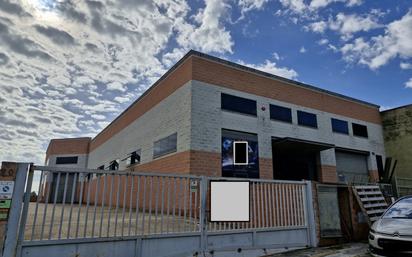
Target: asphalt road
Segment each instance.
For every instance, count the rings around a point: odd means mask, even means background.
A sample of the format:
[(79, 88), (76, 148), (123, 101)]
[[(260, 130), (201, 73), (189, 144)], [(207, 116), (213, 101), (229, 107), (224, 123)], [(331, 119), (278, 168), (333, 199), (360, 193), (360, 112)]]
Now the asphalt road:
[(308, 249), (291, 251), (282, 253), (275, 254), (263, 256), (261, 257), (369, 257), (373, 256), (368, 253), (368, 245), (365, 243), (348, 243), (350, 244), (345, 244), (332, 246), (328, 247), (321, 247)]

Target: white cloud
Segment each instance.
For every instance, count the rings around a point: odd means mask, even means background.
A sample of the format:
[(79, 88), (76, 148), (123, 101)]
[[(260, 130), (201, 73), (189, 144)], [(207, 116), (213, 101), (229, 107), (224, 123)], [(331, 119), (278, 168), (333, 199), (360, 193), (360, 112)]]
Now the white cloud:
[(241, 10), (242, 16), (241, 18), (244, 18), (245, 13), (246, 13), (253, 10), (259, 10), (263, 9), (263, 6), (270, 0), (239, 0), (238, 4)]
[(344, 45), (341, 49), (344, 59), (351, 62), (355, 62), (366, 65), (371, 69), (376, 69), (388, 63), (392, 59), (398, 57), (404, 59), (412, 58), (412, 11), (408, 11), (401, 19), (392, 22), (386, 26), (384, 34), (382, 35), (375, 36), (366, 41), (364, 38), (357, 38), (352, 42)]
[(200, 10), (194, 17), (197, 24), (182, 24), (177, 28), (179, 32), (177, 39), (178, 43), (185, 48), (194, 48), (202, 51), (209, 52), (223, 53), (227, 52), (232, 53), (232, 48), (234, 44), (230, 32), (224, 27), (223, 22), (230, 8), (226, 0), (205, 0), (206, 7)]
[(329, 43), (329, 40), (325, 38), (322, 39), (317, 42), (319, 45), (325, 45)]
[(408, 69), (412, 69), (412, 64), (410, 63), (405, 62), (401, 62), (400, 64), (400, 68), (405, 70)]
[(310, 7), (313, 9), (323, 8), (335, 2), (342, 2), (346, 5), (350, 7), (353, 6), (361, 5), (362, 4), (362, 0), (312, 0), (310, 4)]
[(324, 33), (326, 29), (329, 29), (337, 32), (341, 35), (341, 39), (346, 41), (353, 37), (353, 33), (354, 34), (361, 31), (369, 31), (369, 30), (382, 27), (382, 25), (377, 21), (381, 14), (380, 13), (363, 15), (338, 13), (335, 18), (336, 19), (329, 18), (328, 21), (319, 21), (311, 23), (305, 27), (306, 29), (318, 33)]
[(304, 46), (302, 46), (299, 51), (301, 53), (305, 53), (307, 51)]
[(297, 13), (301, 13), (307, 10), (308, 7), (303, 0), (280, 0), (280, 2), (283, 6), (284, 7), (292, 11), (293, 12)]
[(362, 4), (363, 2), (363, 0), (348, 0), (346, 4), (348, 5), (346, 6), (357, 6)]
[(272, 55), (274, 59), (278, 61), (282, 59), (280, 55), (277, 53), (275, 51)]
[(288, 9), (289, 10), (293, 13), (299, 14), (303, 14), (307, 15), (310, 13), (317, 12), (319, 9), (324, 8), (328, 6), (333, 3), (342, 3), (349, 7), (355, 6), (357, 5), (361, 5), (363, 1), (361, 0), (313, 0), (308, 3), (303, 0), (279, 0), (283, 7)]
[(298, 77), (298, 73), (293, 69), (291, 69), (284, 67), (278, 67), (276, 63), (268, 60), (265, 60), (265, 62), (261, 64), (249, 64), (242, 61), (239, 61), (240, 64), (243, 65), (259, 70), (289, 79), (295, 79)]
[(114, 99), (114, 101), (121, 103), (125, 103), (131, 100), (130, 98), (126, 97), (116, 96)]
[(338, 13), (335, 20), (329, 22), (329, 28), (332, 30), (338, 31), (341, 35), (344, 40), (351, 38), (354, 33), (361, 31), (368, 31), (372, 29), (378, 28), (382, 26), (378, 22), (376, 16), (370, 14), (361, 16), (354, 14), (346, 15), (342, 13)]
[(56, 1), (46, 12), (39, 1), (20, 1), (20, 10), (18, 14), (0, 6), (0, 107), (0, 160), (43, 162), (46, 147), (50, 138), (70, 137), (94, 135), (104, 126), (124, 109), (126, 103), (136, 98), (154, 81), (160, 76), (191, 47), (207, 52), (231, 53), (234, 43), (229, 31), (225, 28), (226, 14), (231, 10), (226, 2), (207, 0), (205, 8), (197, 12), (196, 19), (190, 18), (190, 8), (185, 0), (123, 1), (102, 0), (104, 1)]
[(117, 81), (113, 81), (115, 82), (111, 82), (106, 85), (108, 91), (109, 90), (117, 90), (123, 92), (127, 91), (126, 90), (126, 87), (121, 83)]
[(95, 114), (91, 115), (92, 118), (96, 120), (104, 120), (107, 118), (103, 115), (99, 114)]
[(405, 83), (405, 87), (408, 88), (412, 88), (412, 78), (411, 78)]
[(311, 23), (306, 27), (306, 28), (314, 32), (318, 33), (322, 33), (326, 30), (328, 26), (327, 22), (323, 21), (319, 21)]

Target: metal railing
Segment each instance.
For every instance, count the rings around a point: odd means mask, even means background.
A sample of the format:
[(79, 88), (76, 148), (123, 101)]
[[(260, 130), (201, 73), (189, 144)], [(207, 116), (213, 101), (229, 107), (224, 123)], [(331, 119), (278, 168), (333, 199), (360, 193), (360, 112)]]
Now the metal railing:
[(307, 214), (306, 183), (297, 181), (281, 181), (250, 179), (250, 214), (251, 218), (249, 222), (209, 222), (209, 180), (218, 180), (237, 181), (233, 178), (216, 178), (185, 175), (177, 175), (123, 171), (90, 170), (80, 169), (35, 166), (30, 172), (34, 172), (34, 176), (39, 178), (38, 186), (33, 184), (33, 190), (38, 192), (38, 196), (35, 202), (25, 202), (22, 225), (24, 228), (22, 238), (26, 241), (36, 241), (40, 240), (119, 237), (172, 234), (177, 233), (201, 233), (203, 229), (212, 232), (258, 229), (303, 227), (307, 226)]
[(395, 181), (396, 190), (398, 195), (398, 197), (400, 197), (408, 195), (412, 195), (412, 178), (405, 178), (396, 176), (394, 181)]

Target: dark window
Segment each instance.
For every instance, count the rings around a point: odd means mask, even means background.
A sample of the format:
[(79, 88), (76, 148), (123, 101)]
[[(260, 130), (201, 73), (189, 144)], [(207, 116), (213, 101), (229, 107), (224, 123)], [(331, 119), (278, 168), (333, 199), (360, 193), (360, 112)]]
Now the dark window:
[(317, 128), (317, 118), (316, 114), (314, 114), (302, 111), (297, 111), (298, 120), (298, 124), (301, 125), (310, 127)]
[(154, 158), (164, 155), (169, 153), (176, 152), (177, 148), (177, 133), (175, 133), (167, 137), (154, 142), (154, 153), (153, 151)]
[[(100, 170), (104, 170), (105, 168), (105, 166), (103, 165), (100, 166), (96, 169)], [(96, 173), (95, 176), (96, 177), (102, 176), (104, 174), (100, 173)]]
[(141, 149), (137, 150), (129, 154), (129, 156), (125, 159), (127, 163), (128, 166), (135, 164), (136, 164), (140, 163), (141, 155), (141, 150), (139, 150)]
[(109, 170), (118, 170), (119, 168), (119, 164), (117, 160), (112, 160), (114, 161), (110, 162), (109, 166)]
[(376, 160), (377, 164), (378, 172), (380, 178), (384, 177), (384, 173), (383, 160), (381, 155), (376, 155)]
[(222, 93), (221, 96), (221, 109), (237, 112), (256, 116), (257, 114), (257, 108), (256, 101), (244, 98), (226, 94)]
[(287, 122), (291, 123), (292, 121), (291, 109), (289, 108), (279, 106), (275, 105), (270, 105), (270, 118), (276, 120)]
[(78, 157), (76, 156), (72, 156), (68, 157), (57, 157), (56, 160), (56, 164), (77, 164), (78, 160)]
[(331, 120), (332, 127), (332, 131), (335, 132), (345, 134), (349, 134), (348, 123), (347, 121), (337, 119), (333, 118)]
[(353, 135), (361, 137), (366, 137), (367, 139), (368, 135), (367, 126), (362, 125), (354, 123), (352, 123)]

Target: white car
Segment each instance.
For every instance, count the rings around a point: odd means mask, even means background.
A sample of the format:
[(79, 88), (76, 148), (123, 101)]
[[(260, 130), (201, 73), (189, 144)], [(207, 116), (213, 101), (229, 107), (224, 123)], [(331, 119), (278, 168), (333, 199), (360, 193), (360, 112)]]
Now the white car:
[(407, 196), (399, 199), (388, 208), (384, 213), (372, 226), (369, 233), (369, 248), (372, 255), (377, 256), (412, 256), (412, 196)]

